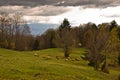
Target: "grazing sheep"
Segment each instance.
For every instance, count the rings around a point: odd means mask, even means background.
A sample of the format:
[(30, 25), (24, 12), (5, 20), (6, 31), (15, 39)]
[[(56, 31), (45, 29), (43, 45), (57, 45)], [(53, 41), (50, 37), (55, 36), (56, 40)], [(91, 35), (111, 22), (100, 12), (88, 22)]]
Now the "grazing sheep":
[(65, 61), (68, 61), (70, 59), (65, 59)]
[(39, 73), (37, 73), (33, 76), (36, 77), (42, 75)]
[(40, 56), (36, 53), (34, 53), (34, 56), (38, 57)]
[(45, 60), (50, 60), (51, 58), (51, 56), (49, 55), (47, 55), (43, 57)]
[(58, 56), (56, 56), (56, 59), (59, 60), (61, 58)]
[(80, 59), (79, 58), (75, 58), (76, 61), (80, 61)]
[(62, 56), (56, 56), (57, 61), (58, 60), (63, 59), (65, 58)]

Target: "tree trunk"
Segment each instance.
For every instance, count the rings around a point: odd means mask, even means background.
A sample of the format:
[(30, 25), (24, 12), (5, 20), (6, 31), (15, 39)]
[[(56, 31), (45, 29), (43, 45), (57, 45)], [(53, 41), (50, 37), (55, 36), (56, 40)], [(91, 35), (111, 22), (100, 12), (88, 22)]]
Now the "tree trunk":
[(69, 56), (68, 47), (66, 45), (64, 49), (64, 54), (65, 58), (68, 58)]
[(97, 59), (94, 64), (94, 69), (97, 70), (99, 69), (99, 64)]
[(109, 74), (108, 63), (107, 65), (106, 58), (101, 68), (101, 70), (105, 73)]

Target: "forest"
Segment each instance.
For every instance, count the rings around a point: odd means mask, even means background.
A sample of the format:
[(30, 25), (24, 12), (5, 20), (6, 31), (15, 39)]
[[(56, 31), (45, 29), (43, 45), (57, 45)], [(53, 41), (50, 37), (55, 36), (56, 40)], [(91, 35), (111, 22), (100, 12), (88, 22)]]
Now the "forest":
[(11, 50), (20, 51), (35, 51), (44, 49), (55, 48), (59, 48), (63, 49), (64, 54), (64, 58), (65, 56), (66, 60), (69, 60), (71, 56), (71, 50), (75, 48), (82, 48), (86, 49), (86, 51), (83, 56), (80, 57), (83, 59), (89, 61), (88, 65), (93, 67), (96, 71), (100, 70), (108, 74), (110, 73), (108, 67), (111, 66), (115, 66), (113, 67), (120, 66), (120, 27), (116, 22), (114, 19), (113, 21), (106, 23), (102, 23), (98, 25), (97, 25), (94, 23), (90, 22), (85, 24), (81, 24), (78, 26), (71, 26), (71, 24), (69, 21), (69, 19), (65, 18), (61, 24), (59, 25), (57, 29), (48, 29), (44, 34), (40, 35), (32, 35), (29, 27), (27, 23), (28, 22), (24, 20), (22, 15), (18, 13), (11, 15), (8, 14), (3, 12), (3, 13), (0, 14), (0, 48), (11, 49)]

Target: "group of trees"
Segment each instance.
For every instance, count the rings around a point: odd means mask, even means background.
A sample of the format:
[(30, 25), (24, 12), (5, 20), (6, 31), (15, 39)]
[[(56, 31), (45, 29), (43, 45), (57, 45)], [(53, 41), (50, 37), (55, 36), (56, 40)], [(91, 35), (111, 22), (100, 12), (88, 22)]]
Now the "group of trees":
[(93, 66), (95, 70), (98, 70), (101, 64), (101, 70), (107, 73), (109, 73), (108, 66), (110, 64), (116, 66), (114, 65), (118, 64), (119, 60), (118, 58), (120, 53), (119, 54), (120, 50), (120, 40), (119, 35), (120, 37), (119, 33), (120, 29), (115, 21), (110, 22), (112, 23), (106, 23), (98, 25), (98, 27), (94, 28), (94, 26), (90, 29), (87, 30), (84, 35), (84, 42), (85, 46), (84, 47), (88, 50), (87, 55), (87, 57), (90, 63), (88, 64)]
[(31, 48), (31, 44), (32, 40), (31, 41), (32, 37), (31, 39), (32, 36), (31, 36), (29, 27), (26, 22), (23, 18), (21, 14), (17, 13), (12, 15), (2, 12), (0, 15), (0, 47), (5, 48), (19, 50), (29, 50)]
[[(15, 13), (17, 14), (10, 15), (6, 13), (1, 13), (0, 16), (0, 47), (5, 48), (17, 50), (36, 50), (50, 48), (54, 48), (58, 47), (63, 49), (65, 58), (69, 58), (70, 56), (70, 52), (71, 48), (76, 47), (82, 47), (86, 48), (87, 52), (86, 51), (84, 59), (86, 59), (89, 61), (89, 65), (93, 66), (95, 70), (98, 70), (100, 66), (101, 68), (101, 70), (105, 72), (109, 73), (108, 68), (107, 68), (109, 63), (108, 62), (108, 61), (115, 65), (116, 64), (120, 63), (120, 28), (115, 21), (113, 21), (109, 23), (104, 23), (97, 25), (93, 23), (89, 23), (81, 25), (77, 27), (72, 27), (69, 22), (68, 19), (64, 19), (60, 26), (56, 29), (51, 29), (47, 30), (44, 34), (35, 36), (31, 35), (29, 26), (28, 26), (26, 22), (23, 18), (21, 14)], [(110, 58), (111, 57), (113, 58)]]
[(72, 28), (69, 21), (67, 20), (69, 19), (64, 19), (60, 26), (58, 27), (60, 28), (53, 30), (55, 29), (50, 29), (46, 31), (43, 35), (39, 36), (36, 37), (36, 41), (40, 44), (38, 46), (37, 44), (37, 49), (43, 49), (50, 48), (54, 48), (59, 47), (57, 48), (62, 48), (64, 52), (64, 56), (67, 58), (69, 58), (69, 55), (71, 48), (76, 47), (76, 46), (78, 43), (78, 37), (76, 35), (77, 27), (76, 29)]
[(114, 66), (120, 63), (120, 28), (114, 20), (112, 22), (108, 23), (104, 23), (100, 24), (97, 26), (96, 24), (92, 23), (89, 22), (89, 23), (81, 25), (78, 27), (71, 27), (70, 23), (69, 23), (68, 19), (64, 19), (59, 28), (55, 30), (51, 29), (50, 29), (43, 34), (44, 35), (38, 36), (36, 38), (39, 44), (37, 49), (52, 48), (57, 47), (62, 48), (64, 52), (64, 56), (67, 58), (69, 58), (70, 54), (69, 51), (70, 53), (71, 48), (76, 47), (82, 47), (86, 48), (87, 52), (86, 51), (84, 59), (87, 59), (89, 61), (89, 65), (93, 66), (95, 70), (99, 70), (100, 66), (103, 72), (109, 73), (108, 66), (109, 65), (114, 65)]

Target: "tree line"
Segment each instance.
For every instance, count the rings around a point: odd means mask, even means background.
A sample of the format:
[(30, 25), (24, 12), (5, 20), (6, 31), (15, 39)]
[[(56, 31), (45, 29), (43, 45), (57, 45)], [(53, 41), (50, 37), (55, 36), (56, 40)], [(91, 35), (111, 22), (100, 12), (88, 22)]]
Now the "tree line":
[(28, 25), (27, 24), (27, 23), (23, 18), (21, 14), (17, 13), (12, 15), (2, 12), (1, 14), (0, 12), (0, 47), (3, 48), (18, 50), (31, 50), (32, 45), (31, 42), (32, 44), (32, 39), (34, 39), (30, 32), (30, 29)]
[[(47, 30), (44, 34), (35, 36), (32, 35), (29, 26), (28, 27), (27, 22), (24, 20), (22, 15), (18, 13), (11, 15), (3, 12), (3, 13), (0, 14), (0, 47), (10, 49), (22, 51), (29, 50), (37, 50), (51, 48), (62, 48), (64, 52), (64, 56), (65, 58), (69, 58), (70, 56), (70, 51), (73, 47), (74, 48), (82, 47), (86, 49), (84, 56), (82, 56), (82, 58), (89, 61), (89, 64), (87, 65), (93, 66), (95, 70), (99, 70), (100, 67), (103, 72), (109, 73), (108, 66), (111, 65), (116, 66), (114, 65), (120, 64), (120, 27), (116, 22), (115, 20), (109, 23), (104, 23), (97, 25), (93, 23), (89, 22), (90, 23), (79, 25), (81, 26), (72, 27), (69, 21), (65, 18), (58, 28), (56, 29), (51, 29)], [(112, 63), (107, 63), (110, 62)]]

